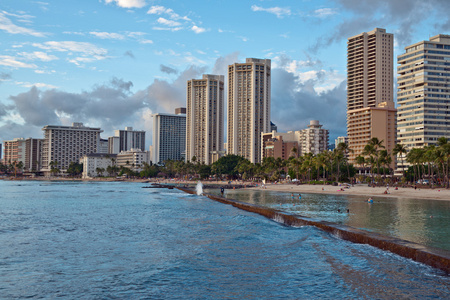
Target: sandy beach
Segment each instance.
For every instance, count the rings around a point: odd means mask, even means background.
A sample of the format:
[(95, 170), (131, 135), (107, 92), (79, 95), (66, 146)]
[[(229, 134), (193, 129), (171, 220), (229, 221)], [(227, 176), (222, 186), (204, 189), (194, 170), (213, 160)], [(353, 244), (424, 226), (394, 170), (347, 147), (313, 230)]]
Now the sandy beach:
[[(289, 183), (273, 184), (265, 184), (265, 189), (267, 190), (291, 193), (309, 193), (332, 194), (340, 195), (343, 194), (361, 196), (365, 198), (374, 197), (385, 197), (408, 198), (420, 199), (439, 200), (450, 201), (450, 190), (438, 188), (433, 189), (427, 188), (418, 188), (416, 189), (409, 187), (404, 188), (400, 187), (396, 191), (394, 187), (389, 187), (389, 194), (384, 194), (386, 187), (370, 187), (366, 184), (359, 184), (346, 189), (345, 186), (304, 185), (288, 184)], [(251, 188), (254, 189), (261, 189), (261, 187)], [(342, 187), (344, 191), (340, 191)]]

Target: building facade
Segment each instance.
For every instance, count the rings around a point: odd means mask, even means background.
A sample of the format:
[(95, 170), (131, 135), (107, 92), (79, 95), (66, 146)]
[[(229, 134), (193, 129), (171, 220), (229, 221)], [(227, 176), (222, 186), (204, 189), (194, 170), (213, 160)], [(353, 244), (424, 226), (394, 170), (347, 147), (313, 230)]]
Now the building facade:
[(94, 153), (98, 153), (100, 138), (100, 133), (103, 132), (100, 128), (94, 128), (86, 127), (81, 123), (73, 123), (72, 126), (60, 126), (48, 125), (43, 128), (44, 134), (44, 140), (42, 146), (42, 172), (51, 172), (51, 162), (56, 163), (56, 167), (62, 171), (66, 170), (71, 162), (79, 162), (80, 158), (87, 154)]
[(261, 138), (262, 148), (262, 157), (263, 159), (267, 157), (280, 158), (284, 160), (288, 159), (290, 157), (298, 157), (300, 153), (299, 150), (299, 131), (296, 132), (292, 131), (285, 133), (280, 133), (275, 131), (268, 133), (263, 133)]
[(143, 170), (144, 166), (144, 163), (149, 163), (150, 161), (149, 156), (149, 152), (147, 151), (143, 151), (139, 149), (132, 149), (127, 151), (123, 151), (118, 154), (117, 153), (116, 161), (116, 165), (120, 167), (125, 167), (130, 169), (135, 172), (139, 172)]
[[(116, 156), (115, 154), (99, 153), (91, 153), (83, 156), (80, 161), (83, 165), (83, 169), (82, 178), (89, 178), (94, 177), (103, 176), (107, 174), (107, 167), (115, 165)], [(102, 169), (102, 173), (100, 175), (98, 171), (100, 169)]]
[(323, 125), (319, 124), (319, 120), (311, 120), (308, 128), (300, 131), (300, 139), (299, 143), (300, 147), (300, 152), (302, 155), (307, 153), (311, 153), (315, 155), (328, 149), (329, 135), (329, 131), (325, 129), (321, 129)]
[(29, 138), (25, 140), (25, 152), (26, 150), (25, 157), (24, 170), (27, 171), (35, 172), (40, 171), (41, 167), (41, 155), (42, 151), (43, 139), (39, 139)]
[(158, 113), (152, 115), (153, 119), (153, 135), (152, 156), (152, 163), (162, 164), (167, 160), (184, 160), (186, 143), (186, 115), (181, 113), (179, 114), (174, 114)]
[(16, 138), (10, 141), (3, 141), (4, 143), (4, 160), (5, 164), (10, 164), (16, 162), (22, 162), (25, 166), (26, 146), (26, 142), (24, 138)]
[(139, 149), (143, 151), (145, 150), (145, 131), (137, 131), (130, 127), (125, 127), (125, 130), (115, 130), (115, 136), (108, 138), (108, 153), (117, 154), (122, 151), (127, 151), (133, 149)]
[[(356, 157), (360, 155), (371, 138), (376, 137), (383, 142), (387, 150), (391, 152), (395, 144), (396, 138), (395, 119), (387, 123), (382, 123), (388, 119), (392, 119), (392, 111), (396, 109), (393, 100), (393, 50), (394, 42), (392, 33), (386, 33), (386, 29), (374, 28), (376, 29), (349, 38), (347, 44), (347, 53), (348, 57), (347, 66), (347, 132), (349, 148), (354, 151), (348, 154), (350, 162), (354, 163)], [(385, 136), (379, 136), (379, 132), (386, 132)], [(392, 163), (395, 165), (395, 158)]]
[(187, 82), (187, 103), (186, 126), (186, 161), (191, 161), (194, 156), (197, 162), (208, 164), (213, 163), (214, 152), (221, 151), (224, 139), (224, 75), (213, 75), (205, 74), (202, 79), (192, 79)]
[(346, 136), (340, 136), (339, 138), (338, 136), (336, 140), (335, 138), (335, 147), (333, 148), (337, 148), (340, 143), (343, 143), (348, 144), (348, 137)]
[(441, 136), (450, 139), (450, 35), (439, 34), (433, 37), (428, 41), (422, 41), (406, 47), (405, 53), (398, 56), (398, 87), (397, 98), (398, 108), (397, 117), (398, 125), (397, 135), (398, 141), (409, 149), (416, 148), (421, 148), (428, 145), (434, 145)]
[(271, 61), (268, 59), (263, 59), (247, 58), (245, 63), (237, 63), (228, 66), (228, 109), (227, 132), (227, 154), (235, 154), (246, 158), (253, 163), (257, 163), (261, 162), (261, 134), (270, 131), (271, 79)]

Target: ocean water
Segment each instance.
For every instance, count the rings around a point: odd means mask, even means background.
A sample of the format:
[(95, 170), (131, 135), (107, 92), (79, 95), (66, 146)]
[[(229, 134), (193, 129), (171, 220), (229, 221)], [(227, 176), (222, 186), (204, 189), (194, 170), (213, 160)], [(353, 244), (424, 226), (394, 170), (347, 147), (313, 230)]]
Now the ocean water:
[(450, 297), (450, 277), (435, 269), (369, 246), (350, 243), (315, 228), (306, 226), (298, 228), (286, 227), (260, 216), (218, 203), (201, 196), (189, 195), (177, 190), (157, 189), (142, 189), (143, 183), (101, 183), (0, 181), (0, 299), (29, 298), (100, 299), (263, 299), (279, 298), (288, 299), (397, 299), (401, 298), (416, 299), (432, 298), (443, 299)]

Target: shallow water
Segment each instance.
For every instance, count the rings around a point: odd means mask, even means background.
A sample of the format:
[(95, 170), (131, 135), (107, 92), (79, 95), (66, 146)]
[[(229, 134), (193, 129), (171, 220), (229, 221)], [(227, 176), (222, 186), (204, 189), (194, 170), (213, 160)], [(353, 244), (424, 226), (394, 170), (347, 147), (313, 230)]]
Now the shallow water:
[[(367, 203), (367, 197), (360, 196), (317, 194), (301, 194), (301, 200), (296, 193), (292, 199), (291, 193), (287, 193), (262, 190), (226, 190), (226, 197), (249, 203), (256, 204), (320, 220), (328, 221), (407, 240), (431, 247), (450, 250), (450, 201), (374, 197), (374, 203)], [(218, 194), (214, 189), (207, 192)]]
[(160, 298), (169, 299), (192, 298), (198, 299), (213, 298), (251, 299), (260, 298), (313, 299), (324, 298), (343, 299), (354, 298), (381, 299), (406, 298), (449, 298), (450, 278), (440, 271), (369, 246), (346, 242), (313, 227), (289, 228), (257, 215), (209, 200), (205, 197), (185, 194), (177, 190), (155, 189), (142, 189), (142, 183), (62, 183), (0, 181), (0, 298), (50, 298), (63, 297), (69, 299), (88, 298)]

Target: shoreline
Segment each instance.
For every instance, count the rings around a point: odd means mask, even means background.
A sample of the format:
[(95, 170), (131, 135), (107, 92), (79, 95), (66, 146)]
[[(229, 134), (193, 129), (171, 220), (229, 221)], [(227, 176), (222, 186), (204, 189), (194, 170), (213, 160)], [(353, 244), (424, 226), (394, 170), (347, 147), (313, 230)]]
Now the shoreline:
[[(365, 199), (370, 197), (397, 198), (408, 198), (426, 200), (431, 200), (450, 201), (450, 190), (438, 188), (433, 189), (427, 188), (428, 189), (419, 188), (415, 189), (410, 187), (398, 187), (398, 190), (395, 190), (395, 187), (389, 187), (388, 194), (383, 193), (388, 189), (385, 187), (370, 187), (366, 184), (358, 184), (348, 188), (344, 186), (316, 185), (312, 185), (306, 184), (302, 185), (290, 184), (285, 184), (266, 184), (263, 190), (291, 193), (304, 193), (327, 194), (340, 195), (361, 196)], [(248, 189), (261, 190), (261, 187), (250, 188)]]
[[(385, 198), (405, 198), (425, 200), (429, 200), (450, 201), (450, 190), (443, 188), (419, 188), (415, 189), (411, 187), (398, 187), (398, 191), (393, 187), (389, 187), (388, 194), (383, 193), (388, 189), (385, 187), (370, 187), (366, 184), (358, 184), (347, 188), (346, 185), (335, 186), (327, 185), (320, 185), (285, 183), (270, 183), (263, 185), (250, 181), (216, 181), (206, 181), (201, 181), (204, 186), (222, 186), (247, 189), (252, 190), (263, 190), (288, 193), (304, 193), (325, 194), (340, 195), (361, 196), (365, 199), (370, 197)], [(5, 178), (0, 178), (0, 180), (23, 181), (68, 181), (91, 182), (124, 182), (169, 184), (175, 187), (186, 185), (194, 185), (198, 183), (198, 180), (164, 179), (147, 179), (109, 178), (75, 178), (53, 177), (21, 178), (7, 177)]]

